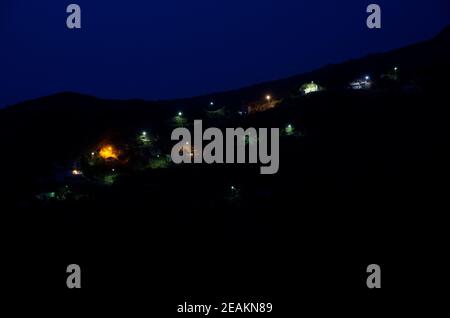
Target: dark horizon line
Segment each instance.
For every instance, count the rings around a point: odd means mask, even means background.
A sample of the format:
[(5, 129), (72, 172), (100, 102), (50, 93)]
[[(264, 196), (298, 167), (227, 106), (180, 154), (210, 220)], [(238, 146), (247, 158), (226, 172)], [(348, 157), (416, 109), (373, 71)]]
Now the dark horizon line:
[(434, 36), (432, 38), (413, 43), (400, 47), (389, 50), (370, 53), (357, 58), (351, 58), (338, 63), (329, 63), (308, 71), (291, 75), (286, 77), (263, 81), (223, 91), (217, 91), (198, 95), (194, 95), (175, 98), (147, 99), (143, 98), (116, 98), (100, 97), (87, 93), (68, 90), (56, 92), (21, 101), (13, 104), (5, 105), (0, 105), (0, 110), (9, 108), (29, 102), (58, 95), (69, 95), (69, 94), (82, 96), (84, 97), (102, 100), (124, 101), (138, 101), (150, 103), (172, 103), (182, 101), (197, 99), (203, 99), (211, 96), (228, 94), (242, 90), (268, 85), (268, 84), (280, 81), (293, 79), (299, 77), (306, 76), (313, 73), (318, 72), (334, 65), (339, 65), (362, 60), (375, 56), (394, 52), (418, 45), (430, 42), (435, 40), (447, 33), (450, 35), (450, 23)]

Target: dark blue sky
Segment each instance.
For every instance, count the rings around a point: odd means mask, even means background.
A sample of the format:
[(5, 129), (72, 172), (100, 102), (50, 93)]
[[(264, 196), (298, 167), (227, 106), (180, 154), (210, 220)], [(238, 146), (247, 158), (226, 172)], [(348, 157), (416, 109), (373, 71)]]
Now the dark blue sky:
[[(282, 78), (308, 71), (329, 63), (334, 63), (376, 52), (384, 51), (431, 38), (450, 22), (450, 0), (391, 0), (381, 1), (347, 0), (343, 1), (333, 0), (144, 0), (115, 1), (111, 0), (44, 0), (40, 1), (22, 0), (0, 0), (0, 107), (32, 98), (68, 90), (109, 98), (135, 98), (154, 99), (184, 97), (237, 88), (259, 82)], [(369, 3), (379, 3), (382, 8), (382, 30), (367, 30), (365, 8)], [(66, 26), (66, 5), (76, 3), (82, 7), (82, 30), (68, 30)]]

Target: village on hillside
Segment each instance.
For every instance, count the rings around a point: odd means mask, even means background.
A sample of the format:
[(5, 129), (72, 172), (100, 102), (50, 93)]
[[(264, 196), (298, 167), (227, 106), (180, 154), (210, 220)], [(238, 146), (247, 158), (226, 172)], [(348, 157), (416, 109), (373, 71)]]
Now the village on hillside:
[[(65, 162), (55, 162), (52, 174), (39, 178), (40, 191), (36, 193), (34, 199), (46, 204), (54, 202), (72, 200), (92, 200), (92, 188), (113, 186), (117, 180), (124, 176), (150, 170), (169, 169), (176, 167), (170, 156), (170, 143), (168, 136), (150, 127), (136, 127), (135, 132), (129, 135), (121, 136), (119, 141), (106, 134), (101, 141), (71, 161)], [(298, 85), (297, 91), (290, 96), (278, 97), (270, 94), (262, 95), (261, 101), (254, 101), (243, 107), (231, 107), (211, 101), (203, 107), (203, 118), (194, 117), (190, 116), (189, 110), (181, 107), (168, 118), (165, 124), (168, 128), (185, 127), (190, 127), (195, 119), (204, 119), (215, 123), (219, 122), (226, 125), (227, 122), (241, 121), (254, 115), (272, 110), (282, 105), (285, 100), (294, 100), (300, 104), (305, 99), (313, 98), (327, 92), (327, 88), (313, 81)], [(377, 78), (366, 74), (346, 83), (342, 83), (341, 92), (349, 91), (376, 92), (399, 88), (407, 94), (421, 89), (409, 81), (401, 81), (399, 66), (394, 66)], [(296, 124), (297, 119), (293, 118), (292, 121), (285, 121), (279, 126), (282, 138), (293, 141), (308, 137), (302, 132), (301, 125)], [(196, 151), (190, 144), (181, 147), (180, 152), (194, 156)], [(231, 192), (236, 192), (235, 185), (230, 185)], [(246, 139), (245, 143), (258, 142)]]

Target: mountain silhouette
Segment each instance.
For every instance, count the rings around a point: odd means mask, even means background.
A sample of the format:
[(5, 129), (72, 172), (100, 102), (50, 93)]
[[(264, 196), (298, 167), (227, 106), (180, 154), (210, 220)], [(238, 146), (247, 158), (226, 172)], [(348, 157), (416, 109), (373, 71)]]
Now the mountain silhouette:
[(151, 102), (136, 99), (126, 100), (103, 100), (90, 96), (72, 92), (65, 92), (13, 105), (9, 109), (22, 110), (32, 109), (37, 110), (64, 110), (69, 111), (74, 106), (81, 111), (85, 109), (89, 111), (97, 109), (117, 110), (135, 108), (139, 110), (146, 106), (157, 104), (162, 105), (178, 105), (195, 106), (207, 104), (212, 100), (227, 105), (239, 105), (249, 103), (259, 99), (269, 92), (280, 98), (291, 96), (302, 84), (313, 80), (330, 89), (339, 89), (345, 87), (349, 81), (366, 74), (371, 74), (378, 76), (395, 65), (401, 65), (403, 72), (408, 74), (427, 70), (440, 65), (448, 65), (448, 58), (450, 51), (450, 26), (448, 26), (433, 39), (384, 53), (372, 54), (365, 57), (338, 64), (331, 64), (312, 72), (302, 74), (279, 80), (267, 82), (231, 91), (215, 93), (196, 97), (165, 101)]

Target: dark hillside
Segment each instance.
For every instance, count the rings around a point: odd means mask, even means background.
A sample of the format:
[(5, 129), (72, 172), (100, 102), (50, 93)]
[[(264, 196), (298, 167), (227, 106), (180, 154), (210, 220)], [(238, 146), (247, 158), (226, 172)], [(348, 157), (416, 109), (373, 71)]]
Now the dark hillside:
[[(298, 76), (228, 92), (180, 100), (155, 102), (106, 100), (72, 93), (63, 93), (26, 102), (0, 111), (0, 133), (3, 218), (13, 217), (7, 224), (18, 225), (17, 235), (30, 235), (34, 238), (23, 243), (24, 250), (31, 250), (31, 256), (60, 255), (64, 262), (75, 255), (85, 261), (92, 274), (98, 278), (95, 284), (109, 286), (108, 275), (98, 264), (118, 263), (130, 275), (124, 286), (149, 279), (138, 276), (147, 266), (156, 266), (155, 272), (170, 273), (160, 287), (167, 290), (177, 285), (181, 293), (186, 286), (202, 284), (206, 290), (222, 290), (259, 291), (284, 281), (307, 284), (327, 284), (327, 277), (304, 277), (294, 269), (299, 265), (298, 255), (309, 253), (315, 257), (301, 260), (307, 269), (317, 268), (314, 258), (320, 258), (324, 273), (330, 270), (326, 265), (338, 261), (344, 269), (335, 286), (348, 280), (354, 268), (375, 258), (382, 261), (420, 259), (441, 258), (444, 239), (443, 213), (448, 210), (448, 196), (450, 129), (449, 121), (450, 27), (434, 39), (390, 52), (372, 55)], [(262, 177), (257, 166), (173, 165), (168, 156), (173, 143), (169, 136), (175, 127), (191, 127), (194, 119), (203, 119), (204, 127), (277, 127), (281, 130), (279, 174)], [(369, 89), (353, 90), (348, 87), (351, 81), (369, 75), (373, 84)], [(303, 96), (298, 89), (312, 80), (325, 89)], [(277, 267), (277, 263), (290, 264), (275, 275), (267, 275), (266, 286), (258, 278)], [(220, 281), (210, 281), (206, 275), (221, 270)], [(69, 257), (60, 246), (60, 242), (73, 247)], [(422, 230), (433, 228), (431, 236), (421, 237)], [(104, 159), (101, 153), (110, 150), (112, 156)], [(270, 251), (273, 262), (264, 258)], [(438, 274), (430, 270), (430, 280)], [(214, 109), (208, 108), (211, 101), (215, 103)]]

